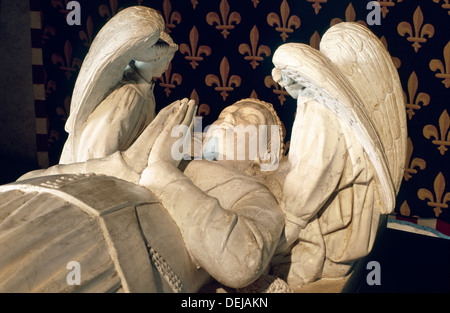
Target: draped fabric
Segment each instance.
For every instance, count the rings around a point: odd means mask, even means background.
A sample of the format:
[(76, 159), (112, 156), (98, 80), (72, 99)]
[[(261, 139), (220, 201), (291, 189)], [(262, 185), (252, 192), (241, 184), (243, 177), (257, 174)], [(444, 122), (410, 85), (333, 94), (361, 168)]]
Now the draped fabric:
[[(0, 209), (0, 292), (35, 292), (39, 293), (56, 292), (93, 292), (97, 293), (114, 292), (196, 292), (207, 278), (202, 270), (197, 269), (191, 261), (180, 233), (172, 219), (151, 192), (144, 188), (112, 177), (88, 174), (46, 176), (1, 186), (0, 191), (1, 204)], [(75, 261), (78, 266), (78, 274), (72, 272)], [(74, 279), (74, 275), (78, 275), (78, 283), (69, 283)]]

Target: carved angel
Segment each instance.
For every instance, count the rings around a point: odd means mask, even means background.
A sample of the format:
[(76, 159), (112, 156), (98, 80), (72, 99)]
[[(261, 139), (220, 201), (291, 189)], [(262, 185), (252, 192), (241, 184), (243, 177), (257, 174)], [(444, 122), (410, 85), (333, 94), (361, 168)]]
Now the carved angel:
[(109, 20), (96, 36), (84, 61), (77, 79), (72, 98), (70, 115), (65, 127), (69, 135), (61, 155), (60, 163), (65, 164), (84, 161), (89, 159), (107, 156), (118, 150), (123, 151), (129, 148), (155, 116), (155, 101), (153, 93), (154, 84), (151, 78), (158, 77), (166, 70), (178, 47), (164, 30), (164, 21), (161, 15), (151, 8), (140, 6), (135, 6), (123, 10)]
[(320, 46), (320, 51), (302, 43), (287, 43), (278, 48), (273, 57), (274, 68), (272, 75), (297, 101), (297, 112), (293, 127), (287, 167), (283, 167), (285, 178), (279, 198), (280, 205), (286, 216), (286, 223), (284, 235), (285, 245), (273, 261), (273, 270), (293, 285), (301, 285), (321, 278), (346, 276), (355, 261), (369, 253), (373, 245), (381, 214), (392, 213), (396, 199), (405, 166), (407, 134), (405, 105), (399, 78), (390, 56), (378, 38), (365, 27), (356, 23), (341, 23), (332, 27), (324, 34)]

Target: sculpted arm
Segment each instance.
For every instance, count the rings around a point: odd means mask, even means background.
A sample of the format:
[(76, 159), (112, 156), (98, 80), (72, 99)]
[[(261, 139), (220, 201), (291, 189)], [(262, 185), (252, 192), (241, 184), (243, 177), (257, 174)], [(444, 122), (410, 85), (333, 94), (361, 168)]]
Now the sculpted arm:
[[(170, 163), (162, 161), (156, 163), (145, 170), (140, 183), (155, 192), (173, 218), (180, 230), (188, 250), (197, 263), (218, 281), (230, 287), (238, 288), (247, 286), (259, 277), (265, 269), (271, 258), (276, 247), (284, 225), (284, 219), (276, 201), (272, 194), (262, 186), (256, 186), (232, 205), (231, 209), (225, 209), (217, 198), (209, 195), (196, 186), (192, 181)], [(226, 181), (222, 189), (231, 191), (233, 184), (240, 183), (242, 188), (249, 185), (244, 180), (237, 177), (238, 181)]]
[(94, 173), (98, 175), (104, 175), (111, 176), (134, 183), (138, 182), (140, 177), (139, 173), (133, 171), (129, 164), (124, 159), (121, 152), (117, 151), (111, 155), (103, 158), (95, 159), (91, 159), (85, 162), (66, 164), (62, 164), (56, 165), (44, 170), (38, 170), (27, 173), (20, 177), (17, 181), (21, 181), (33, 178), (46, 176), (68, 174), (79, 174)]
[(153, 98), (145, 98), (146, 95), (141, 94), (137, 87), (130, 84), (126, 84), (112, 92), (106, 99), (101, 102), (89, 117), (85, 125), (83, 130), (78, 132), (79, 140), (79, 148), (76, 154), (76, 158), (77, 162), (82, 162), (89, 159), (100, 158), (107, 156), (117, 151), (124, 151), (130, 147), (133, 142), (153, 119), (155, 114), (155, 103)]
[[(186, 170), (199, 175), (192, 180), (177, 168), (178, 161), (171, 156), (171, 148), (178, 138), (171, 138), (172, 128), (177, 125), (192, 126), (195, 104), (191, 101), (188, 106), (182, 106), (157, 139), (149, 157), (148, 167), (143, 171), (140, 184), (153, 192), (161, 201), (179, 228), (187, 248), (194, 260), (218, 281), (230, 287), (237, 288), (246, 286), (258, 278), (264, 270), (271, 258), (276, 247), (284, 225), (284, 219), (275, 198), (266, 187), (251, 180), (239, 172), (231, 172), (207, 161), (193, 161)], [(205, 191), (193, 182), (200, 177), (211, 183)], [(220, 189), (214, 196), (210, 195), (216, 187)], [(229, 202), (234, 196), (235, 202)]]
[(148, 157), (155, 141), (163, 129), (168, 118), (175, 110), (179, 108), (182, 103), (187, 103), (188, 99), (182, 99), (174, 102), (160, 111), (156, 117), (146, 128), (130, 148), (125, 151), (118, 151), (108, 156), (102, 158), (92, 159), (82, 162), (67, 164), (62, 164), (56, 165), (44, 170), (38, 170), (27, 173), (18, 179), (18, 181), (44, 176), (64, 174), (75, 174), (92, 173), (111, 176), (135, 183), (139, 182), (140, 175), (147, 165)]

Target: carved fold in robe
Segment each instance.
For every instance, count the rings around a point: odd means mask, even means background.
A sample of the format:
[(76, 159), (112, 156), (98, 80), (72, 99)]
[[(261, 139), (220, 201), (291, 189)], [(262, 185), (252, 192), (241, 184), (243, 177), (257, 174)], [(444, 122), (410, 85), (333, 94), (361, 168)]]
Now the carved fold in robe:
[[(236, 171), (225, 169), (218, 164), (207, 161), (195, 161), (188, 166), (187, 173), (199, 186), (181, 187), (180, 182), (190, 180), (179, 171), (177, 180), (165, 189), (166, 197), (176, 199), (178, 213), (172, 216), (152, 193), (145, 188), (113, 177), (90, 174), (64, 174), (40, 177), (0, 186), (0, 292), (196, 292), (213, 277), (219, 281), (232, 286), (244, 287), (258, 278), (268, 265), (277, 245), (284, 223), (283, 216), (274, 197), (265, 186), (253, 179)], [(80, 285), (68, 285), (67, 278), (72, 272), (66, 266), (73, 261), (80, 263)], [(182, 200), (183, 196), (193, 203), (195, 210), (188, 212)], [(197, 192), (203, 196), (196, 197)]]
[[(186, 250), (178, 228), (153, 194), (144, 188), (112, 177), (89, 174), (48, 176), (0, 186), (0, 292), (186, 292), (196, 292), (203, 281), (196, 278), (206, 275), (194, 266)], [(68, 268), (69, 262), (79, 262), (80, 285), (69, 284), (74, 277), (73, 268)]]
[[(147, 83), (136, 72), (130, 72), (114, 91), (109, 94), (90, 115), (84, 128), (80, 135), (79, 148), (76, 152), (76, 162), (82, 162), (89, 159), (105, 157), (117, 151), (124, 151), (129, 148), (155, 116), (155, 101), (153, 93), (153, 83)], [(61, 158), (66, 160), (66, 155)]]
[[(188, 250), (193, 259), (215, 279), (224, 285), (233, 288), (239, 288), (246, 287), (257, 279), (266, 270), (278, 244), (284, 225), (284, 217), (275, 197), (266, 186), (255, 179), (242, 173), (238, 170), (224, 165), (220, 162), (203, 160), (193, 160), (186, 168), (184, 172), (164, 170), (163, 166), (171, 167), (166, 163), (148, 169), (143, 174), (144, 179), (140, 183), (160, 184), (163, 190), (160, 199), (179, 228)], [(170, 177), (161, 180), (171, 182), (164, 186), (160, 182), (161, 173), (170, 173)]]
[(295, 188), (299, 190), (295, 200), (298, 205), (296, 212), (306, 226), (301, 231), (291, 250), (278, 254), (273, 261), (273, 270), (280, 276), (285, 278), (290, 285), (299, 285), (326, 277), (342, 277), (346, 275), (355, 261), (369, 253), (376, 237), (382, 204), (374, 178), (374, 170), (369, 159), (350, 128), (328, 109), (314, 100), (306, 100), (299, 107), (295, 123), (297, 122), (295, 138), (299, 141), (291, 142), (291, 150), (300, 151), (291, 162), (297, 167), (289, 174), (306, 178), (295, 182)]

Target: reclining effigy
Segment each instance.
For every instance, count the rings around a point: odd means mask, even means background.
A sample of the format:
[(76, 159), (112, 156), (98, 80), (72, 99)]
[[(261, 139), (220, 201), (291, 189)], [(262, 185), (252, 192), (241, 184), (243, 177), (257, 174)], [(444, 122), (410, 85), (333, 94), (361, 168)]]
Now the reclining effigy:
[[(405, 166), (407, 129), (403, 95), (398, 75), (389, 54), (378, 39), (365, 27), (355, 23), (340, 23), (330, 28), (323, 37), (319, 51), (301, 43), (288, 43), (279, 47), (273, 57), (273, 78), (297, 100), (297, 113), (293, 124), (289, 152), (285, 154), (283, 127), (272, 105), (259, 99), (243, 99), (224, 109), (202, 138), (202, 158), (189, 158), (193, 150), (179, 152), (180, 143), (191, 142), (196, 106), (193, 100), (183, 99), (164, 108), (156, 115), (149, 76), (166, 68), (177, 46), (164, 31), (163, 20), (154, 9), (138, 6), (123, 10), (110, 20), (99, 35), (97, 43), (106, 40), (111, 31), (122, 34), (122, 44), (109, 47), (112, 52), (108, 61), (94, 42), (77, 80), (72, 111), (67, 124), (69, 135), (60, 164), (47, 169), (27, 173), (17, 181), (0, 187), (0, 292), (188, 292), (211, 291), (212, 282), (236, 292), (300, 292), (317, 283), (342, 286), (357, 262), (371, 251), (382, 217), (393, 211)], [(144, 25), (140, 32), (119, 29), (130, 25)], [(69, 265), (79, 265), (79, 272), (71, 272)], [(173, 129), (180, 130), (181, 137), (172, 137)]]

